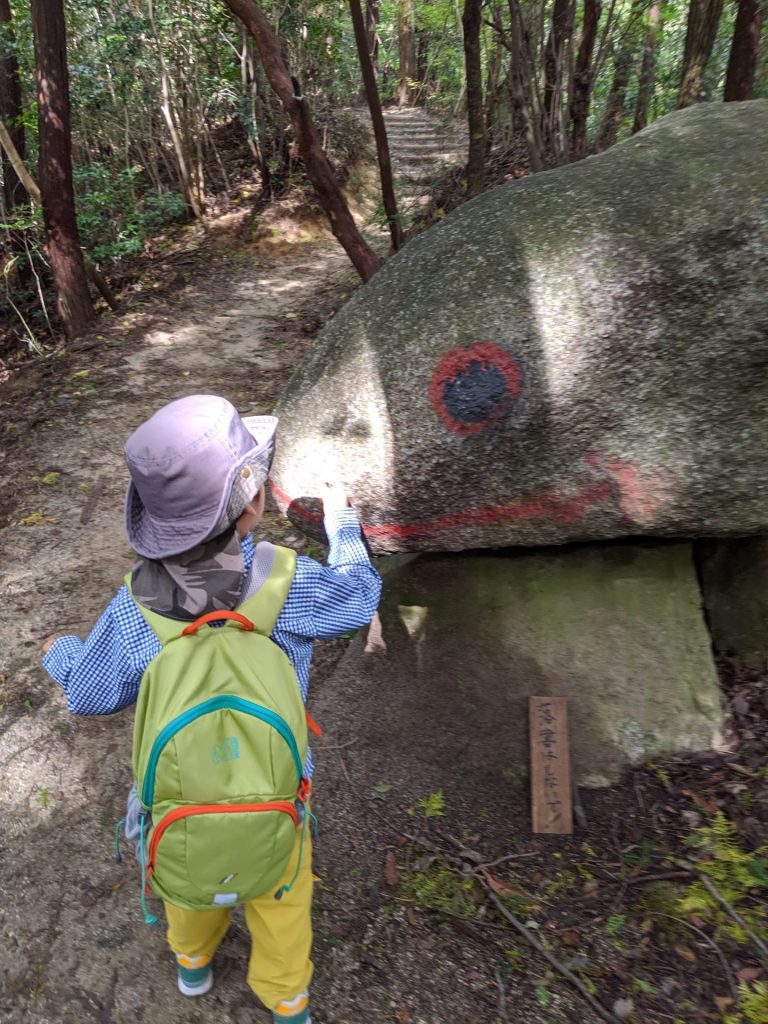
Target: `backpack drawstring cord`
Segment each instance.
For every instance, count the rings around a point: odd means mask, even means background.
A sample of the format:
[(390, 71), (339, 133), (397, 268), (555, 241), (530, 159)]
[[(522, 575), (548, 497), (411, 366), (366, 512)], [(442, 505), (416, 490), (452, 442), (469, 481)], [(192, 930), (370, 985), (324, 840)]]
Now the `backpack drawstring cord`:
[(141, 876), (141, 906), (145, 923), (151, 927), (158, 927), (158, 919), (148, 911), (146, 903), (146, 890), (148, 883), (148, 873), (146, 859), (146, 850), (144, 836), (144, 830), (147, 816), (147, 812), (142, 812), (139, 817), (140, 833), (140, 854)]
[(124, 826), (126, 819), (123, 817), (116, 823), (114, 840), (115, 844), (115, 862), (119, 864), (122, 862), (122, 857), (120, 847), (120, 836), (119, 838), (120, 829)]
[(315, 817), (305, 808), (303, 814), (298, 858), (295, 873), (289, 884), (280, 886), (275, 895), (275, 900), (280, 900), (284, 894), (291, 891), (300, 873), (302, 863), (305, 837), (308, 817)]

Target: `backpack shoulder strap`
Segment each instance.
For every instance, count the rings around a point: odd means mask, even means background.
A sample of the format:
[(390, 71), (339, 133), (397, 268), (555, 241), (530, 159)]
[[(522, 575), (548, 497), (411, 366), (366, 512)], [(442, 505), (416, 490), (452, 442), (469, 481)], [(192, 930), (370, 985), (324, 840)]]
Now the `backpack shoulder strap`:
[(273, 546), (274, 556), (270, 572), (255, 594), (247, 598), (237, 609), (242, 614), (252, 621), (258, 633), (269, 637), (284, 605), (295, 575), (297, 553), (292, 549), (275, 545)]
[(173, 619), (152, 611), (141, 604), (134, 596), (131, 585), (131, 572), (124, 577), (125, 584), (138, 609), (147, 623), (163, 646), (180, 636), (183, 630), (189, 623)]

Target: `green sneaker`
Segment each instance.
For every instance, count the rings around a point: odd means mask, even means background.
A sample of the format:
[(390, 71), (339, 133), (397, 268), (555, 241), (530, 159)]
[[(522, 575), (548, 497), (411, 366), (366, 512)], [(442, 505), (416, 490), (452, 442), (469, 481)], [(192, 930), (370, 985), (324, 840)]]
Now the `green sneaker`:
[(183, 995), (191, 997), (204, 995), (210, 990), (213, 984), (213, 972), (210, 963), (210, 957), (203, 956), (192, 958), (177, 953), (177, 977), (179, 990)]
[(297, 996), (292, 1000), (286, 1000), (280, 1003), (273, 1011), (273, 1024), (311, 1024), (309, 1004), (309, 994), (305, 991)]

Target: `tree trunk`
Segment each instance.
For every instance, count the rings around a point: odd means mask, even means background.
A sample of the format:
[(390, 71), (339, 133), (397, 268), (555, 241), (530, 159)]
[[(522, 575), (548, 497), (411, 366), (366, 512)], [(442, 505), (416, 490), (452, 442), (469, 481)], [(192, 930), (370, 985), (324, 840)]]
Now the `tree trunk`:
[(413, 26), (413, 0), (399, 0), (397, 17), (399, 50), (399, 71), (400, 77), (397, 96), (398, 100), (398, 106), (410, 106), (414, 103), (415, 90), (413, 85), (418, 75)]
[(467, 89), (467, 115), (469, 135), (468, 161), (466, 170), (467, 190), (468, 199), (483, 191), (485, 175), (485, 157), (486, 143), (484, 115), (480, 32), (482, 20), (482, 0), (464, 0), (464, 7), (462, 19)]
[(31, 10), (34, 41), (39, 117), (39, 179), (50, 264), (57, 295), (57, 308), (67, 334), (71, 338), (83, 332), (96, 316), (90, 298), (76, 218), (71, 156), (70, 113), (66, 51), (66, 31), (63, 0), (32, 0)]
[(333, 233), (345, 250), (363, 280), (368, 281), (381, 266), (381, 261), (359, 233), (323, 148), (306, 99), (302, 96), (300, 84), (291, 77), (282, 55), (279, 40), (272, 30), (263, 12), (254, 0), (224, 0), (230, 11), (243, 22), (254, 37), (267, 78), (291, 119), (302, 160), (321, 204), (329, 219)]
[(688, 19), (684, 50), (681, 84), (678, 100), (678, 108), (683, 108), (706, 99), (703, 79), (707, 64), (711, 55), (723, 6), (723, 0), (690, 0)]
[(724, 98), (725, 102), (749, 100), (753, 98), (753, 91), (759, 53), (761, 31), (764, 14), (759, 0), (739, 0), (738, 8), (732, 40), (724, 90)]
[[(25, 160), (25, 131), (21, 122), (22, 104), (18, 62), (16, 54), (16, 43), (9, 0), (0, 0), (0, 118), (8, 128), (10, 137), (21, 160)], [(26, 201), (26, 192), (9, 161), (4, 157), (3, 164), (3, 179), (6, 208), (9, 212)]]
[(369, 55), (375, 77), (378, 69), (378, 58), (379, 42), (378, 27), (380, 14), (379, 7), (379, 0), (366, 0), (365, 7), (365, 26), (367, 51)]
[(499, 104), (500, 84), (500, 78), (502, 67), (502, 55), (501, 42), (498, 35), (494, 34), (492, 46), (487, 65), (485, 109), (485, 151), (486, 159), (490, 157), (496, 136), (497, 128), (497, 112)]
[(351, 14), (367, 101), (370, 113), (376, 143), (383, 202), (391, 234), (393, 250), (397, 251), (401, 246), (403, 241), (394, 188), (392, 170), (387, 136), (373, 64), (368, 46), (369, 42), (365, 22), (359, 0), (349, 0)]
[(587, 144), (587, 120), (589, 108), (593, 73), (591, 64), (601, 9), (600, 0), (584, 0), (584, 12), (582, 34), (577, 55), (571, 91), (570, 109), (572, 122), (572, 160), (579, 160), (586, 156)]
[(527, 72), (530, 68), (530, 62), (526, 60), (526, 53), (522, 15), (518, 0), (508, 0), (510, 13), (511, 59), (510, 74), (513, 103), (517, 115), (523, 126), (523, 132), (527, 145), (531, 170), (535, 173), (544, 168), (543, 145), (539, 129), (541, 108), (532, 111), (533, 106), (531, 77)]
[(653, 89), (655, 73), (656, 48), (660, 10), (660, 4), (655, 2), (650, 9), (644, 43), (643, 56), (639, 78), (635, 116), (632, 129), (633, 134), (639, 132), (648, 125), (648, 109)]
[(612, 84), (604, 112), (596, 135), (594, 149), (600, 153), (615, 143), (625, 110), (627, 88), (631, 71), (632, 59), (631, 53), (625, 44), (617, 56)]
[[(25, 132), (22, 120), (23, 108), (15, 37), (9, 0), (0, 0), (0, 120), (10, 127), (9, 136), (21, 162), (26, 158), (25, 145)], [(26, 202), (27, 194), (5, 149), (2, 154), (3, 190), (6, 217), (12, 224), (14, 210)], [(23, 289), (31, 282), (32, 274), (25, 229), (10, 227), (9, 232), (12, 251), (17, 258), (16, 267), (19, 283)]]
[(562, 99), (564, 75), (564, 60), (566, 40), (571, 31), (571, 0), (555, 0), (552, 17), (552, 24), (545, 47), (543, 73), (544, 81), (544, 107), (545, 129), (549, 143), (559, 159), (563, 157), (566, 146), (563, 135), (562, 112)]

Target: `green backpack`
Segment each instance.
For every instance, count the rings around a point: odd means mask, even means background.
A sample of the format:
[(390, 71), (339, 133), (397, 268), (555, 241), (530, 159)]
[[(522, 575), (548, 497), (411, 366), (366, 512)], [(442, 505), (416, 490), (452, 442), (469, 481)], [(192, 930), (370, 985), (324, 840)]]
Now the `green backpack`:
[[(294, 848), (298, 827), (304, 838), (310, 784), (303, 774), (308, 743), (307, 718), (295, 671), (287, 656), (269, 637), (286, 598), (295, 572), (296, 552), (276, 546), (272, 572), (257, 593), (232, 612), (212, 612), (187, 625), (137, 606), (164, 647), (143, 673), (136, 709), (133, 743), (133, 771), (142, 808), (140, 819), (144, 892), (149, 884), (158, 896), (181, 908), (200, 910), (244, 902), (264, 894), (279, 884)], [(291, 886), (283, 886), (274, 892), (277, 899)], [(208, 624), (224, 621), (217, 629)]]

